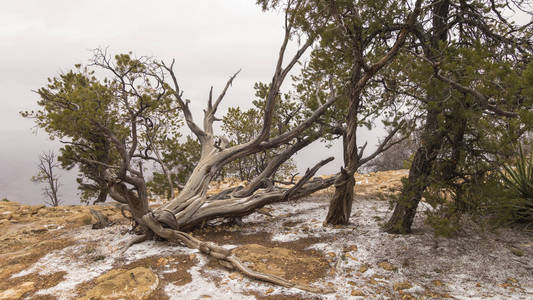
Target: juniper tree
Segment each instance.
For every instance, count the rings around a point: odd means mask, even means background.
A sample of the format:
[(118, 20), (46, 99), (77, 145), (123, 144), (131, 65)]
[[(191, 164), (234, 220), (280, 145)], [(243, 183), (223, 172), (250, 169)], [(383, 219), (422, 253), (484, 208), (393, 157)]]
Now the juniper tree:
[[(422, 10), (422, 1), (411, 3), (400, 1), (329, 1), (325, 5), (333, 17), (328, 25), (331, 29), (322, 33), (319, 45), (312, 53), (309, 63), (303, 71), (297, 88), (307, 106), (313, 107), (321, 104), (320, 100), (328, 93), (326, 89), (319, 89), (330, 82), (335, 86), (340, 98), (336, 103), (333, 110), (329, 112), (325, 121), (325, 138), (330, 140), (342, 135), (344, 165), (335, 181), (335, 193), (331, 200), (326, 222), (330, 224), (348, 224), (350, 215), (355, 184), (353, 175), (363, 165), (406, 137), (415, 125), (416, 111), (407, 98), (403, 99), (382, 97), (383, 89), (379, 79), (385, 75), (386, 66), (392, 62), (408, 36), (408, 28), (414, 24)], [(388, 134), (377, 146), (375, 151), (365, 155), (366, 143), (361, 144), (357, 137), (359, 128), (366, 127), (370, 129), (376, 125), (376, 120), (382, 120), (384, 125), (390, 129)]]
[[(104, 178), (105, 165), (112, 165), (114, 160), (117, 156), (110, 144), (103, 134), (87, 123), (70, 114), (58, 114), (53, 112), (52, 105), (59, 108), (63, 105), (70, 106), (75, 104), (55, 102), (49, 105), (50, 109), (45, 105), (51, 95), (47, 89), (41, 89), (35, 92), (44, 100), (37, 102), (44, 110), (21, 112), (22, 116), (34, 119), (37, 125), (45, 129), (51, 138), (59, 139), (64, 145), (60, 150), (59, 160), (63, 168), (70, 169), (78, 167), (79, 172), (77, 180), (82, 202), (87, 202), (95, 198), (95, 202), (104, 202), (108, 193), (107, 183)], [(74, 98), (86, 97), (90, 94), (99, 94), (100, 99), (92, 112), (105, 124), (109, 123), (111, 119), (108, 99), (111, 92), (105, 86), (95, 84), (95, 79), (88, 70), (81, 70), (81, 65), (76, 65), (77, 71), (72, 71), (61, 75), (61, 79), (49, 79), (49, 88), (62, 89), (62, 95)]]
[(73, 138), (71, 141), (61, 140), (65, 145), (59, 149), (60, 153), (57, 160), (61, 163), (61, 167), (67, 170), (77, 167), (79, 172), (76, 180), (78, 184), (78, 190), (81, 192), (80, 197), (81, 202), (87, 203), (93, 200), (93, 203), (105, 202), (108, 196), (108, 187), (104, 175), (107, 168), (100, 164), (92, 162), (92, 160), (112, 165), (117, 156), (110, 144), (101, 134), (93, 132), (85, 132), (84, 137)]
[[(124, 145), (132, 143), (137, 151), (127, 159), (146, 158), (147, 154), (152, 154), (156, 144), (153, 125), (156, 120), (166, 118), (165, 132), (175, 129), (179, 124), (180, 117), (171, 103), (167, 94), (168, 90), (153, 79), (156, 73), (161, 74), (161, 69), (149, 57), (134, 58), (129, 54), (118, 55), (112, 60), (104, 49), (95, 49), (90, 66), (76, 65), (74, 69), (50, 80), (48, 85), (36, 91), (41, 99), (38, 103), (42, 108), (37, 111), (23, 112), (22, 115), (34, 119), (37, 125), (45, 129), (52, 138), (58, 138), (66, 145), (61, 150), (60, 160), (65, 168), (70, 169), (77, 165), (81, 173), (78, 179), (82, 192), (82, 200), (90, 197), (93, 192), (98, 191), (99, 195), (96, 201), (104, 201), (109, 189), (109, 173), (120, 169), (123, 148), (118, 148), (109, 137), (111, 133), (115, 139)], [(99, 80), (95, 75), (95, 68), (99, 68), (112, 74), (114, 78)], [(112, 197), (117, 201), (127, 203), (123, 197)], [(84, 183), (84, 178), (91, 179), (94, 183)], [(138, 167), (137, 172), (142, 173), (142, 167)], [(162, 129), (157, 134), (162, 135)]]
[(472, 182), (492, 166), (497, 157), (509, 152), (508, 146), (520, 136), (530, 122), (531, 99), (524, 92), (529, 84), (521, 77), (531, 58), (531, 23), (520, 27), (504, 17), (507, 7), (523, 8), (524, 2), (489, 1), (470, 1), (432, 1), (422, 19), (409, 28), (417, 38), (401, 58), (406, 81), (396, 83), (392, 90), (401, 91), (419, 101), (425, 111), (425, 119), (420, 137), (420, 145), (415, 154), (409, 174), (393, 213), (384, 230), (392, 233), (410, 233), (418, 204), (429, 185), (439, 182), (454, 186), (457, 199), (461, 198), (462, 183)]

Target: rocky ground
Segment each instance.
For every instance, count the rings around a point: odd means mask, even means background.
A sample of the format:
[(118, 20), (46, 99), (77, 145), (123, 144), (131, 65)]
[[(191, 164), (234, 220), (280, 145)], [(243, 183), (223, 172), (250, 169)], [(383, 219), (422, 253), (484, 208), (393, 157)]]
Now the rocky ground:
[[(380, 231), (380, 225), (390, 215), (388, 195), (398, 190), (400, 177), (406, 175), (405, 170), (357, 176), (357, 196), (354, 202), (352, 224), (346, 227), (327, 227), (322, 224), (327, 212), (329, 191), (296, 201), (268, 206), (243, 219), (244, 225), (210, 224), (192, 233), (195, 237), (216, 242), (230, 249), (253, 269), (277, 275), (298, 283), (323, 288), (331, 293), (315, 294), (255, 281), (228, 270), (194, 250), (162, 241), (151, 241), (133, 246), (122, 254), (121, 249), (134, 235), (129, 232), (130, 225), (113, 206), (70, 206), (54, 208), (21, 205), (13, 202), (0, 202), (0, 299), (306, 299), (443, 299), (533, 299), (533, 241), (530, 233), (507, 229), (491, 232), (483, 231), (473, 224), (467, 224), (460, 236), (452, 239), (436, 238), (423, 223), (423, 213), (416, 218), (415, 234), (404, 236), (389, 235)], [(95, 220), (89, 212), (92, 207), (109, 217), (114, 225), (101, 229), (91, 229)]]

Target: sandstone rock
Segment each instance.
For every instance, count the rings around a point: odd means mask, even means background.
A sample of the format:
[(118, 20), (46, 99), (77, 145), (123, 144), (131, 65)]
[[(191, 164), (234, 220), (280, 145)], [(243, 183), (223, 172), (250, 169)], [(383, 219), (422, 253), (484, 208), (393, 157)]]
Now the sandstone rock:
[(66, 222), (69, 223), (83, 224), (88, 225), (92, 223), (92, 217), (90, 214), (90, 213), (85, 212), (82, 212), (78, 213), (72, 213), (74, 214), (66, 218)]
[(439, 287), (443, 286), (444, 284), (443, 285), (442, 281), (438, 280), (433, 280), (432, 283), (434, 286)]
[(48, 228), (44, 226), (38, 226), (36, 227), (31, 229), (30, 232), (33, 233), (42, 233), (48, 231)]
[(407, 281), (402, 281), (404, 282), (395, 283), (393, 287), (394, 290), (396, 291), (405, 290), (403, 289), (408, 289), (412, 288), (412, 287), (411, 283)]
[(30, 211), (31, 209), (31, 214), (33, 215), (38, 213), (41, 209), (46, 209), (46, 206), (44, 205), (31, 205), (33, 206), (29, 206)]
[(88, 291), (82, 299), (83, 300), (110, 299), (134, 299), (138, 300), (143, 299), (149, 299), (151, 294), (159, 285), (159, 279), (157, 275), (149, 269), (144, 267), (138, 267), (130, 270), (118, 269), (114, 269), (99, 277), (95, 280), (96, 286)]
[(169, 260), (166, 258), (162, 257), (158, 259), (157, 264), (159, 266), (163, 266), (167, 264), (168, 264)]
[(358, 261), (358, 259), (350, 254), (351, 253), (346, 253), (345, 256), (346, 257), (351, 259), (355, 261)]
[(350, 245), (350, 246), (345, 248), (344, 251), (345, 252), (354, 252), (358, 251), (358, 247), (355, 245)]
[(100, 229), (104, 228), (108, 226), (112, 223), (106, 215), (96, 210), (91, 208), (90, 210), (90, 214), (96, 219), (96, 223), (92, 224), (92, 229)]
[(397, 267), (396, 267), (390, 263), (386, 261), (381, 261), (383, 262), (378, 263), (378, 266), (385, 270), (389, 271), (393, 271), (397, 270)]
[(34, 287), (34, 282), (25, 282), (21, 284), (9, 289), (2, 292), (0, 292), (0, 299), (6, 300), (17, 299), (21, 299), (23, 295), (31, 291), (33, 291)]
[(352, 296), (365, 296), (365, 293), (363, 291), (359, 290), (352, 290), (351, 295)]
[(4, 220), (2, 219), (8, 220), (10, 219), (12, 212), (10, 211), (4, 211), (0, 213), (0, 219)]
[[(0, 280), (10, 277), (10, 275), (20, 271), (24, 269), (26, 266), (23, 264), (10, 264), (12, 265), (2, 266), (0, 269)], [(1, 296), (0, 299), (3, 299)]]
[(230, 274), (229, 277), (230, 279), (235, 280), (242, 280), (242, 278), (243, 278), (241, 274), (237, 272), (234, 272)]
[(367, 265), (363, 265), (359, 268), (359, 272), (362, 273), (366, 272), (367, 271), (369, 267)]

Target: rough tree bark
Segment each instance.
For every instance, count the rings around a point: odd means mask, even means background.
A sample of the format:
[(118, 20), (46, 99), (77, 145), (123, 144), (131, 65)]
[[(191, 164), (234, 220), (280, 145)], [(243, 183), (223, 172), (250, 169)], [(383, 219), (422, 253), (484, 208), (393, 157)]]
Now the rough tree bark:
[(423, 193), (430, 182), (430, 177), (433, 166), (442, 144), (443, 132), (438, 129), (438, 118), (439, 111), (430, 111), (426, 118), (426, 125), (424, 134), (421, 139), (421, 145), (415, 153), (408, 177), (407, 182), (403, 188), (398, 201), (395, 206), (394, 212), (389, 220), (384, 226), (384, 230), (389, 233), (410, 233), (415, 214)]
[(102, 203), (106, 201), (108, 194), (108, 190), (107, 183), (105, 186), (101, 187), (101, 188), (98, 194), (97, 199), (92, 203), (94, 204), (98, 203)]

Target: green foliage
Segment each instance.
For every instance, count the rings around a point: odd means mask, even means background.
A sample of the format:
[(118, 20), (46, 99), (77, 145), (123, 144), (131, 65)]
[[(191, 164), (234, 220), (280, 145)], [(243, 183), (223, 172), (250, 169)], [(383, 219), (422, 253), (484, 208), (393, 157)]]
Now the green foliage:
[(433, 181), (424, 194), (425, 201), (431, 205), (433, 209), (427, 213), (426, 223), (433, 227), (436, 235), (453, 236), (461, 227), (460, 218), (466, 213), (480, 224), (493, 228), (515, 224), (533, 224), (533, 199), (530, 195), (529, 183), (531, 182), (531, 158), (526, 157), (521, 150), (517, 155), (510, 158), (511, 163), (503, 164), (503, 171), (497, 168), (475, 175), (469, 175), (460, 179), (456, 178), (452, 181), (444, 179), (439, 181), (437, 177), (433, 177)]
[[(417, 114), (415, 114), (417, 102), (407, 97), (399, 97), (390, 91), (390, 87), (384, 86), (386, 82), (401, 82), (406, 78), (402, 68), (407, 68), (411, 64), (397, 64), (395, 68), (383, 68), (368, 81), (360, 91), (354, 91), (359, 80), (367, 69), (383, 57), (390, 49), (396, 35), (391, 33), (390, 24), (404, 23), (409, 8), (404, 1), (325, 1), (323, 10), (335, 15), (326, 24), (320, 34), (319, 44), (311, 52), (309, 61), (302, 70), (300, 75), (294, 77), (297, 81), (295, 87), (301, 101), (309, 110), (314, 110), (330, 96), (333, 87), (338, 99), (322, 118), (320, 129), (323, 135), (323, 141), (328, 142), (339, 138), (348, 125), (348, 119), (354, 119), (353, 126), (370, 130), (376, 127), (384, 127), (391, 130), (397, 127), (401, 123), (409, 126), (403, 126), (398, 135), (408, 135), (416, 123)], [(351, 36), (347, 31), (354, 31), (355, 35)], [(350, 100), (352, 104), (352, 111), (349, 112)]]
[[(156, 149), (161, 150), (167, 146), (161, 143), (166, 137), (175, 134), (181, 124), (169, 87), (158, 80), (157, 76), (161, 71), (161, 66), (153, 60), (145, 57), (135, 58), (130, 54), (118, 54), (111, 59), (104, 50), (96, 49), (93, 58), (88, 66), (77, 64), (74, 69), (53, 78), (49, 78), (46, 86), (36, 90), (40, 98), (38, 102), (40, 110), (21, 112), (23, 117), (32, 118), (39, 127), (44, 128), (51, 138), (59, 138), (65, 145), (60, 151), (59, 161), (64, 169), (71, 169), (77, 166), (80, 172), (77, 179), (81, 193), (81, 201), (86, 202), (94, 198), (98, 201), (105, 201), (107, 194), (107, 181), (105, 177), (106, 172), (118, 170), (118, 165), (132, 159), (149, 159)], [(141, 150), (143, 154), (130, 157), (126, 154), (132, 148)]]
[(511, 165), (506, 163), (504, 166), (504, 172), (502, 172), (501, 177), (506, 188), (512, 191), (516, 194), (522, 198), (531, 199), (533, 202), (533, 155), (530, 153), (529, 158), (525, 155), (521, 146), (519, 148), (519, 155), (515, 163)]
[(518, 223), (531, 223), (533, 220), (530, 209), (529, 216), (523, 207), (532, 206), (532, 199), (522, 198), (514, 191), (505, 187), (500, 173), (496, 171), (489, 174), (475, 184), (471, 184), (464, 188), (465, 192), (462, 196), (462, 201), (468, 203), (470, 208), (469, 212), (482, 224), (488, 224), (490, 228), (494, 228), (512, 225)]
[(501, 179), (503, 183), (503, 187), (508, 191), (510, 196), (507, 200), (500, 203), (502, 210), (508, 212), (511, 217), (510, 219), (516, 222), (522, 222), (533, 223), (533, 154), (530, 153), (528, 158), (524, 153), (521, 146), (519, 148), (519, 153), (514, 163), (504, 165), (504, 171), (500, 173)]
[(449, 207), (445, 207), (442, 209), (438, 210), (427, 213), (425, 223), (432, 227), (436, 236), (441, 236), (449, 238), (456, 237), (460, 229), (459, 218), (456, 213), (453, 213), (453, 208)]
[(6, 198), (4, 198), (0, 201), (4, 202), (8, 202), (10, 201)]

